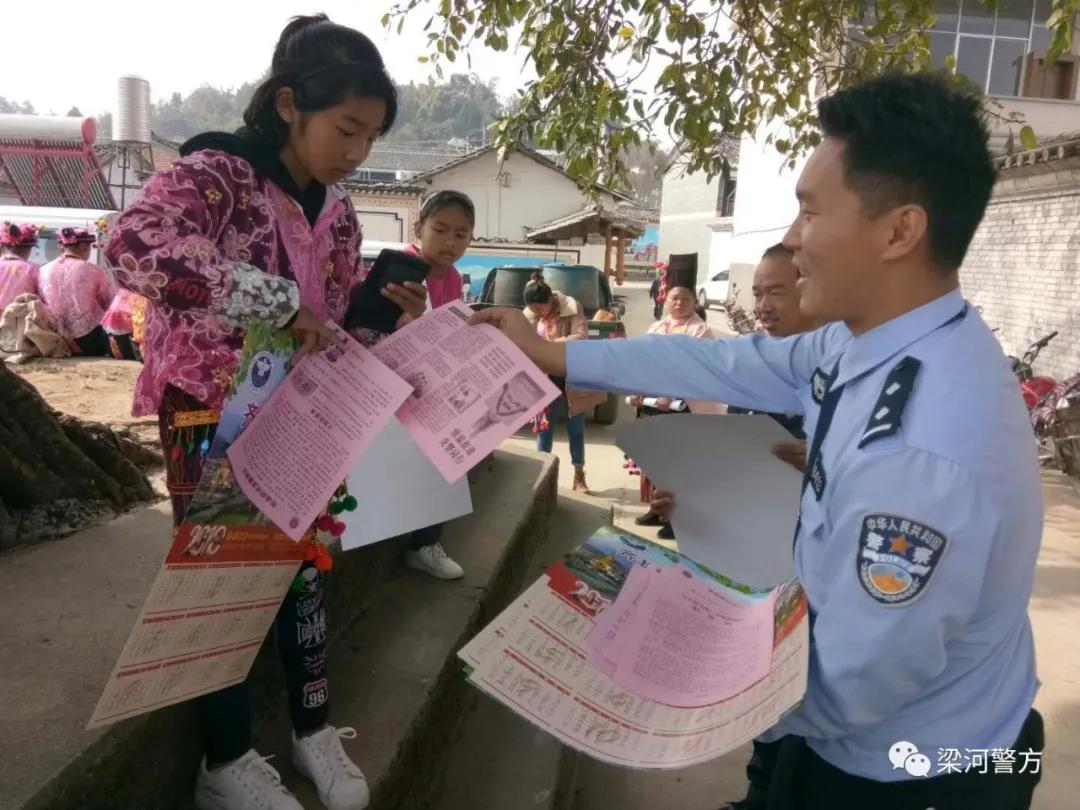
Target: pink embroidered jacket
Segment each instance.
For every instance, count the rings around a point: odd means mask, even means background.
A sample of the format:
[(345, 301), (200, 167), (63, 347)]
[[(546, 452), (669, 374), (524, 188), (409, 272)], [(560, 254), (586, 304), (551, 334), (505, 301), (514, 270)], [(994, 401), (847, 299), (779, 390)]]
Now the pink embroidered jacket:
[(112, 301), (114, 290), (112, 283), (103, 269), (97, 265), (69, 255), (63, 255), (42, 267), (40, 271), (41, 297), (52, 316), (58, 332), (70, 340), (81, 338), (95, 329)]
[(39, 295), (39, 268), (37, 264), (14, 257), (2, 257), (0, 261), (0, 313), (20, 295), (28, 293)]
[(235, 372), (247, 324), (257, 317), (283, 324), (301, 303), (325, 319), (342, 322), (352, 287), (362, 276), (360, 257), (361, 230), (351, 201), (342, 190), (328, 187), (325, 204), (313, 228), (297, 203), (244, 159), (222, 151), (210, 149), (194, 152), (151, 178), (138, 199), (112, 226), (106, 253), (120, 285), (148, 299), (143, 353), (146, 364), (136, 388), (134, 415), (158, 411), (166, 385), (175, 385), (212, 409), (220, 407)]

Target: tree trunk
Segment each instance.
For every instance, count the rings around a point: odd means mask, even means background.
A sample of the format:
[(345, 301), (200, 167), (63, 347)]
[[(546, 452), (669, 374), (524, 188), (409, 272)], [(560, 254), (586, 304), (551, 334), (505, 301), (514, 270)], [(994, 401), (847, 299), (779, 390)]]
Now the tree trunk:
[(143, 464), (153, 456), (140, 456), (130, 440), (97, 423), (87, 423), (53, 411), (33, 386), (0, 362), (0, 548), (60, 536), (110, 518), (134, 504), (155, 498), (149, 480), (132, 458)]

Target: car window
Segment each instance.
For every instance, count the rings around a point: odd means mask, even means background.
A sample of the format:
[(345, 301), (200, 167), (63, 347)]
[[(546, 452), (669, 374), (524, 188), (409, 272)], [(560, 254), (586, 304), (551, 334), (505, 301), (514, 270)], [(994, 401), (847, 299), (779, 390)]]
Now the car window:
[(729, 271), (725, 270), (718, 273), (713, 277), (713, 281), (725, 281), (729, 280)]

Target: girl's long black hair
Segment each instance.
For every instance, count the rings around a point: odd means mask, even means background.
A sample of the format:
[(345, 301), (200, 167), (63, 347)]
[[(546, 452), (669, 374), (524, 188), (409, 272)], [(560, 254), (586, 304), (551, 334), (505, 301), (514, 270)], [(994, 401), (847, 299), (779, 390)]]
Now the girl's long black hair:
[(282, 147), (288, 137), (288, 126), (276, 112), (276, 96), (279, 88), (292, 88), (295, 106), (303, 113), (327, 109), (341, 103), (350, 94), (381, 99), (386, 103), (387, 110), (382, 129), (383, 134), (391, 128), (397, 113), (397, 90), (387, 72), (379, 51), (367, 36), (351, 28), (334, 23), (324, 14), (294, 17), (283, 30), (274, 51), (269, 77), (257, 88), (244, 114), (245, 125)]

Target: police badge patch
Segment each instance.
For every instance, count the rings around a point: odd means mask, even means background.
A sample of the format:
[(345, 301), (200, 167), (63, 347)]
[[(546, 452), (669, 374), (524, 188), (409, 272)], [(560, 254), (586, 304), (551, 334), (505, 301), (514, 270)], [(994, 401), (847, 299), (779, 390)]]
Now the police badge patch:
[(883, 514), (874, 514), (864, 517), (861, 528), (856, 562), (858, 579), (864, 590), (876, 601), (887, 606), (898, 606), (912, 601), (926, 589), (945, 549), (947, 541), (944, 535), (934, 529), (898, 516)]

